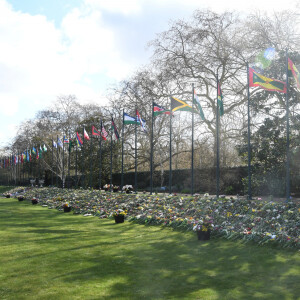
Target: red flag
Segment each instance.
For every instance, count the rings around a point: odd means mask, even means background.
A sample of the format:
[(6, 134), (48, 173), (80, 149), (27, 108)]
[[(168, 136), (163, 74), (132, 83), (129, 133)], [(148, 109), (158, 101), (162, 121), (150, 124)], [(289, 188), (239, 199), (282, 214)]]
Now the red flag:
[(86, 140), (90, 140), (90, 139), (85, 129), (84, 130), (84, 137)]

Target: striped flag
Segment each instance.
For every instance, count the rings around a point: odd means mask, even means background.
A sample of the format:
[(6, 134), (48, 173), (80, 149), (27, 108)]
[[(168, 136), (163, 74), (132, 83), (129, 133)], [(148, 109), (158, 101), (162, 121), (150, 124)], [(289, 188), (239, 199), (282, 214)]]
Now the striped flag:
[(81, 146), (83, 145), (83, 142), (78, 132), (76, 132), (76, 140), (78, 145)]
[(156, 116), (160, 114), (165, 114), (170, 115), (170, 110), (168, 110), (163, 107), (158, 105), (159, 104), (153, 103), (153, 112), (154, 116)]
[(125, 125), (136, 124), (136, 119), (133, 117), (132, 117), (126, 113), (124, 111), (124, 120), (123, 124)]
[(107, 138), (108, 134), (104, 127), (103, 123), (102, 122), (101, 135), (103, 140), (107, 140)]

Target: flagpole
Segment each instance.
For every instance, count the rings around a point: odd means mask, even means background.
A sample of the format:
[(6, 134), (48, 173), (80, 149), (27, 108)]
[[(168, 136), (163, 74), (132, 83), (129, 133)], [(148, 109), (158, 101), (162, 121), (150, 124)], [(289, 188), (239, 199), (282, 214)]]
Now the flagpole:
[[(112, 125), (111, 128), (111, 147), (110, 151), (111, 149), (110, 153), (111, 151), (110, 156), (110, 192), (112, 192), (112, 147), (113, 145), (112, 140), (113, 130), (114, 130), (113, 128), (115, 125), (115, 123), (113, 127), (113, 124), (114, 123), (110, 124)], [(113, 117), (112, 119), (112, 123), (113, 121)]]
[(290, 136), (289, 116), (289, 96), (288, 92), (289, 88), (288, 71), (288, 50), (286, 47), (286, 201), (287, 203), (290, 199), (290, 141), (289, 134)]
[(85, 154), (84, 147), (85, 149), (84, 145), (85, 143), (84, 132), (84, 126), (83, 128), (83, 136), (82, 151), (82, 187), (85, 188)]
[(16, 181), (16, 186), (18, 185), (19, 175), (19, 166), (18, 162), (19, 156), (18, 150), (17, 149), (17, 153), (15, 161), (16, 162), (15, 165), (15, 177), (16, 175), (15, 179), (16, 177), (15, 183)]
[[(40, 179), (40, 158), (39, 156), (38, 163), (38, 182)], [(37, 153), (39, 154), (39, 149), (37, 149)]]
[(191, 195), (195, 194), (194, 193), (194, 83), (192, 83), (192, 151), (191, 156), (192, 154), (191, 161)]
[(217, 71), (217, 100), (216, 119), (216, 146), (217, 150), (216, 157), (216, 197), (218, 200), (219, 196), (219, 179), (220, 175), (219, 164), (219, 103), (218, 99), (219, 91), (219, 84), (218, 73), (218, 69)]
[(68, 155), (69, 153), (68, 160), (68, 187), (69, 189), (71, 184), (70, 177), (70, 165), (71, 151), (71, 147), (72, 147), (71, 143), (70, 130), (68, 133), (69, 144), (69, 148), (68, 151), (69, 149), (68, 153), (69, 151)]
[(173, 193), (172, 192), (172, 111), (171, 102), (170, 104), (171, 109), (170, 112), (170, 140), (169, 145), (170, 143), (169, 156), (169, 194)]
[(249, 79), (249, 64), (247, 61), (247, 90), (248, 102), (247, 106), (248, 124), (248, 200), (251, 200), (252, 198), (252, 183), (251, 164), (251, 146), (250, 142), (251, 132), (251, 128), (250, 109), (250, 98)]
[(64, 157), (65, 157), (64, 153), (65, 155), (64, 151), (65, 139), (65, 135), (63, 138), (63, 155), (62, 170), (62, 189), (64, 189), (64, 181), (65, 183), (64, 178)]
[[(75, 172), (76, 183), (75, 185), (77, 189), (78, 186), (78, 165), (77, 167), (78, 159), (78, 142), (76, 139), (76, 149), (75, 164)], [(77, 140), (77, 135), (76, 138)]]
[(121, 170), (121, 191), (122, 191), (124, 183), (124, 110), (123, 108), (123, 113), (122, 130), (122, 153)]
[(33, 174), (33, 170), (31, 169), (33, 169), (32, 165), (31, 150), (31, 145), (29, 145), (29, 178), (28, 178), (29, 180), (32, 179), (33, 175), (31, 174)]
[(135, 185), (134, 190), (135, 188), (135, 193), (137, 193), (137, 121), (138, 123), (137, 116), (137, 106), (135, 106), (136, 121), (135, 124)]
[(90, 169), (89, 184), (90, 189), (92, 186), (92, 173), (93, 169), (92, 160), (92, 146), (93, 136), (93, 132), (91, 135), (90, 150)]
[(102, 126), (103, 124), (101, 119), (100, 126), (100, 134), (99, 149), (100, 147), (99, 152), (99, 191), (101, 191), (101, 187), (102, 167)]
[(153, 141), (154, 123), (154, 101), (152, 101), (152, 120), (151, 137), (151, 142), (150, 159), (150, 193), (152, 196), (153, 190)]
[[(44, 176), (44, 163), (45, 161), (43, 153), (44, 147), (44, 145), (41, 151), (41, 178), (43, 181), (45, 177)], [(43, 145), (45, 144), (44, 141), (42, 141)], [(40, 148), (41, 150), (41, 145)]]
[(53, 135), (52, 138), (52, 153), (51, 168), (52, 169), (51, 176), (51, 185), (53, 188), (53, 160), (54, 156), (53, 153), (54, 149), (53, 140)]
[(57, 152), (56, 167), (56, 187), (58, 187), (58, 156), (59, 158), (58, 153), (59, 149), (58, 148), (58, 134), (57, 137)]

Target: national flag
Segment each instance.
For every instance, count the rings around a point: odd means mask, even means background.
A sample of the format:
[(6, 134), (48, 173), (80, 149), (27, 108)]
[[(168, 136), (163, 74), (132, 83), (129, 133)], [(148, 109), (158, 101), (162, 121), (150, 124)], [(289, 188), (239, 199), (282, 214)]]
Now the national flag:
[(84, 130), (84, 139), (89, 140), (90, 140), (90, 139), (85, 129)]
[(46, 152), (47, 152), (47, 148), (45, 144), (43, 146), (43, 151)]
[[(172, 96), (171, 99), (171, 109), (173, 112), (178, 111), (184, 111), (193, 112), (193, 108), (185, 102), (176, 98)], [(194, 111), (195, 113), (195, 110)]]
[(69, 152), (71, 152), (72, 148), (73, 146), (74, 148), (74, 142), (71, 138), (69, 141)]
[(92, 126), (92, 136), (101, 136), (100, 132), (94, 127), (96, 126)]
[(194, 88), (194, 103), (196, 106), (199, 112), (200, 116), (202, 120), (205, 120), (204, 114), (201, 106), (200, 101)]
[(57, 148), (57, 143), (53, 140), (52, 139), (53, 144), (52, 142), (54, 148)]
[(32, 159), (32, 155), (31, 150), (30, 148), (29, 154), (30, 162)]
[(40, 145), (39, 152), (39, 156), (42, 157), (42, 153), (43, 151), (41, 146)]
[(145, 127), (145, 123), (147, 123), (143, 120), (142, 119), (137, 109), (136, 111), (136, 116), (137, 122), (141, 124), (142, 128), (144, 131), (144, 132), (148, 132), (147, 131)]
[(30, 158), (28, 150), (27, 151), (26, 158), (28, 163), (30, 160)]
[(298, 70), (290, 58), (288, 58), (288, 70), (289, 76), (293, 76), (296, 82), (296, 84), (299, 91), (300, 89), (300, 74)]
[(284, 82), (266, 77), (254, 71), (254, 69), (250, 68), (249, 69), (249, 87), (255, 87), (257, 86), (269, 91), (275, 91), (283, 93), (286, 93), (287, 90), (286, 85)]
[(119, 140), (119, 136), (116, 125), (115, 124), (113, 118), (111, 120), (111, 128), (114, 133), (117, 140)]
[(125, 125), (136, 124), (136, 118), (133, 117), (128, 115), (128, 114), (124, 112), (124, 120), (123, 124)]
[(37, 151), (35, 147), (33, 147), (32, 150), (33, 153), (36, 154), (37, 154)]
[(101, 135), (103, 140), (107, 140), (108, 133), (107, 132), (104, 127), (103, 123), (102, 122), (101, 131)]
[(78, 145), (81, 146), (83, 145), (83, 142), (78, 132), (76, 132), (76, 140)]
[(219, 115), (222, 116), (224, 115), (223, 98), (223, 96), (221, 88), (220, 83), (218, 83), (217, 92), (217, 99), (219, 110)]
[(153, 103), (153, 112), (154, 116), (156, 116), (160, 114), (165, 114), (170, 115), (170, 110), (168, 110), (163, 107), (158, 105), (159, 104)]
[(36, 154), (36, 159), (39, 159), (39, 151), (37, 151)]
[(68, 144), (69, 142), (69, 137), (68, 139), (65, 135), (63, 138), (63, 142), (64, 144)]
[(63, 144), (61, 140), (60, 139), (59, 137), (57, 141), (58, 147), (59, 145), (62, 149), (63, 148)]

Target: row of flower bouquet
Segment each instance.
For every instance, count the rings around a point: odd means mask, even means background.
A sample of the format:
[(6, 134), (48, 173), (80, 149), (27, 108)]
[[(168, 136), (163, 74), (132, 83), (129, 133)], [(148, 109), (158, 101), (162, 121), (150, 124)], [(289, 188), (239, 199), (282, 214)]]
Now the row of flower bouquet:
[[(192, 230), (211, 231), (212, 236), (223, 236), (229, 239), (239, 238), (245, 241), (253, 241), (260, 244), (271, 243), (279, 244), (283, 247), (300, 248), (300, 209), (298, 203), (276, 203), (272, 201), (267, 202), (260, 200), (249, 200), (229, 198), (212, 199), (209, 195), (201, 196), (172, 196), (138, 194), (103, 193), (96, 190), (64, 190), (56, 188), (33, 188), (26, 190), (23, 194), (26, 199), (38, 198), (40, 204), (49, 208), (62, 209), (62, 204), (67, 202), (72, 209), (73, 213), (93, 215), (101, 218), (114, 217), (115, 212), (120, 209), (126, 213), (127, 220), (138, 223), (169, 226), (179, 230)], [(15, 196), (14, 190), (10, 193)]]

